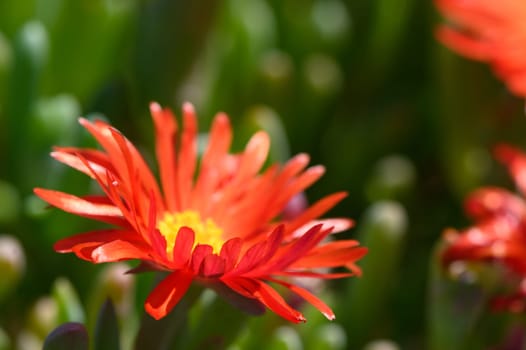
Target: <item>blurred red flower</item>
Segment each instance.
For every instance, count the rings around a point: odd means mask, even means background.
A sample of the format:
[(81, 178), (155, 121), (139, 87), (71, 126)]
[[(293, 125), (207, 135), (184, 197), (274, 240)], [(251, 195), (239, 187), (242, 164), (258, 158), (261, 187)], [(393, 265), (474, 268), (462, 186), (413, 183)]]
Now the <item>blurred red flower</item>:
[[(304, 154), (297, 155), (282, 166), (275, 164), (260, 173), (269, 152), (269, 136), (263, 131), (252, 136), (243, 152), (236, 154), (229, 153), (232, 132), (228, 117), (220, 112), (214, 119), (206, 149), (198, 162), (197, 151), (197, 122), (193, 107), (189, 104), (183, 105), (183, 126), (181, 132), (173, 113), (153, 103), (151, 108), (156, 134), (156, 154), (159, 166), (161, 190), (154, 176), (134, 145), (118, 131), (102, 121), (80, 119), (80, 123), (95, 137), (103, 150), (57, 147), (51, 155), (57, 160), (86, 174), (98, 182), (105, 195), (79, 197), (61, 192), (36, 188), (35, 193), (50, 204), (70, 213), (111, 224), (116, 228), (78, 234), (57, 242), (54, 247), (57, 252), (74, 253), (80, 258), (95, 263), (137, 259), (142, 261), (137, 270), (152, 269), (170, 272), (152, 291), (145, 302), (145, 310), (156, 319), (164, 317), (181, 299), (193, 281), (209, 286), (241, 305), (256, 304), (263, 310), (268, 308), (291, 322), (305, 321), (304, 316), (289, 305), (268, 282), (279, 284), (314, 305), (329, 319), (335, 318), (333, 312), (324, 302), (307, 290), (289, 281), (289, 277), (338, 278), (361, 274), (355, 262), (367, 252), (356, 240), (344, 240), (321, 243), (329, 234), (346, 230), (353, 225), (352, 220), (345, 218), (319, 220), (317, 219), (345, 197), (346, 193), (337, 193), (326, 196), (293, 218), (280, 218), (281, 213), (292, 198), (318, 180), (324, 172), (323, 166), (306, 167), (310, 158)], [(317, 268), (346, 267), (348, 272), (320, 272)]]
[(475, 191), (466, 199), (465, 206), (466, 212), (476, 221), (473, 226), (460, 232), (453, 230), (447, 231), (445, 237), (449, 243), (442, 255), (443, 263), (449, 265), (456, 261), (487, 261), (495, 262), (503, 266), (506, 273), (504, 279), (511, 283), (503, 289), (512, 290), (511, 293), (495, 297), (492, 301), (493, 308), (517, 312), (524, 311), (526, 306), (526, 202), (524, 198), (526, 191), (526, 155), (519, 150), (509, 145), (499, 145), (495, 150), (496, 158), (506, 165), (522, 197), (505, 189), (494, 187), (486, 187)]
[(437, 31), (437, 38), (447, 46), (458, 53), (472, 59), (486, 62), (491, 65), (496, 75), (505, 82), (512, 93), (522, 97), (526, 97), (526, 0), (435, 0), (437, 7), (451, 23), (439, 27)]

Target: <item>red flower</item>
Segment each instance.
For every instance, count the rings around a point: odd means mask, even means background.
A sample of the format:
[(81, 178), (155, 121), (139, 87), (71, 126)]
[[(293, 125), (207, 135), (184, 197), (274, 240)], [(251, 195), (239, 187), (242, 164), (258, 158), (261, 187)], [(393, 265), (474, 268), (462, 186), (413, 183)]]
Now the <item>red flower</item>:
[(472, 59), (489, 63), (498, 77), (505, 81), (510, 91), (519, 96), (526, 97), (526, 0), (435, 0), (437, 7), (453, 24), (440, 26), (437, 32), (439, 40), (456, 52)]
[(514, 291), (510, 294), (496, 297), (492, 302), (494, 307), (498, 309), (505, 309), (516, 312), (525, 310), (526, 304), (526, 202), (523, 196), (526, 194), (526, 155), (520, 151), (508, 145), (499, 145), (495, 151), (496, 157), (507, 167), (523, 197), (501, 188), (493, 187), (481, 188), (470, 195), (467, 199), (465, 205), (466, 211), (475, 221), (475, 225), (461, 232), (451, 230), (446, 233), (446, 238), (449, 243), (442, 256), (444, 264), (448, 265), (456, 261), (486, 261), (496, 262), (505, 267), (508, 281), (513, 282), (511, 287)]
[[(329, 234), (349, 229), (354, 223), (348, 218), (316, 220), (345, 197), (346, 193), (336, 193), (323, 198), (292, 219), (280, 219), (280, 214), (290, 200), (320, 178), (324, 172), (323, 166), (306, 167), (310, 158), (304, 154), (297, 155), (283, 166), (273, 165), (260, 174), (269, 152), (269, 136), (264, 132), (257, 132), (249, 141), (244, 151), (238, 154), (229, 154), (232, 132), (228, 117), (220, 112), (214, 119), (207, 147), (198, 163), (197, 150), (197, 121), (191, 104), (183, 105), (183, 127), (181, 131), (172, 113), (154, 103), (151, 108), (156, 134), (156, 150), (162, 190), (138, 151), (120, 132), (103, 122), (80, 119), (80, 123), (97, 139), (103, 150), (56, 147), (52, 157), (86, 174), (98, 182), (105, 195), (80, 197), (51, 190), (35, 189), (35, 193), (50, 204), (70, 213), (111, 224), (116, 228), (78, 234), (57, 242), (54, 247), (57, 252), (66, 253), (73, 252), (80, 258), (95, 263), (137, 259), (143, 261), (137, 270), (145, 268), (168, 271), (168, 276), (157, 285), (146, 299), (145, 310), (156, 319), (164, 317), (181, 299), (194, 280), (243, 301), (267, 307), (291, 322), (305, 321), (304, 316), (290, 306), (267, 282), (272, 282), (283, 286), (312, 304), (328, 318), (333, 320), (334, 314), (328, 306), (307, 290), (286, 281), (290, 277), (339, 278), (359, 274), (360, 270), (354, 263), (367, 252), (355, 240), (345, 240), (322, 243)], [(317, 268), (344, 267), (351, 271), (336, 273), (315, 272)]]

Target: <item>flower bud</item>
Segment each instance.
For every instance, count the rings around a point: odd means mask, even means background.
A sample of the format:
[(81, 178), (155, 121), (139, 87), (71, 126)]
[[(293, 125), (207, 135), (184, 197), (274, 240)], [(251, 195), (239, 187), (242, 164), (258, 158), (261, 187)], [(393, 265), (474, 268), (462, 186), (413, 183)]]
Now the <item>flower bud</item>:
[(307, 345), (307, 349), (316, 350), (343, 350), (347, 348), (347, 336), (341, 324), (335, 323), (325, 323), (316, 328), (309, 337), (309, 340)]
[(19, 241), (15, 237), (7, 235), (0, 235), (0, 274), (3, 278), (0, 278), (0, 299), (1, 299), (14, 288), (24, 273), (25, 267), (25, 255), (22, 247)]
[(282, 350), (302, 350), (303, 348), (302, 342), (300, 337), (295, 329), (289, 326), (282, 326), (277, 328), (272, 335), (268, 345), (265, 347), (269, 349)]
[(58, 327), (49, 334), (44, 343), (43, 350), (87, 350), (89, 342), (87, 332), (84, 326), (79, 323), (69, 322), (71, 323), (66, 323)]
[(269, 100), (273, 102), (272, 105), (284, 105), (291, 97), (290, 93), (295, 89), (291, 88), (294, 81), (295, 68), (294, 63), (290, 55), (286, 52), (275, 49), (271, 49), (263, 52), (259, 60), (259, 77), (262, 85), (261, 94), (268, 97)]
[(348, 41), (350, 36), (351, 22), (348, 12), (343, 2), (339, 0), (318, 0), (313, 4), (311, 12), (312, 21), (315, 28), (322, 40), (331, 46), (336, 46), (340, 47)]
[(0, 328), (0, 350), (8, 350), (12, 348), (11, 341), (8, 335), (4, 330), (5, 329)]
[(398, 350), (400, 349), (398, 345), (393, 342), (389, 340), (376, 340), (369, 343), (365, 346), (363, 350)]
[(42, 350), (43, 340), (34, 333), (27, 330), (23, 330), (18, 333), (16, 341), (16, 349), (33, 350)]
[(315, 98), (323, 98), (334, 95), (340, 90), (343, 85), (343, 73), (339, 64), (333, 57), (322, 53), (318, 53), (309, 55), (304, 63), (303, 70), (306, 83), (314, 95)]
[(14, 222), (18, 217), (20, 213), (21, 203), (20, 197), (18, 192), (16, 188), (11, 184), (7, 182), (0, 180), (0, 203), (3, 203), (0, 207), (0, 224), (9, 224)]
[(396, 200), (401, 200), (411, 191), (415, 184), (416, 178), (416, 170), (413, 164), (406, 157), (398, 155), (391, 155), (379, 160), (376, 164), (366, 186), (366, 195), (370, 201), (383, 200), (387, 199)]
[(4, 95), (6, 91), (5, 89), (7, 76), (12, 64), (13, 59), (13, 55), (11, 47), (7, 39), (1, 31), (0, 33), (0, 112), (3, 106), (2, 106), (1, 102), (4, 101)]
[(349, 283), (348, 297), (342, 305), (343, 310), (339, 314), (343, 320), (342, 324), (346, 325), (351, 345), (350, 348), (356, 348), (366, 341), (371, 331), (381, 319), (385, 303), (392, 290), (392, 286), (398, 275), (400, 257), (408, 224), (408, 219), (406, 211), (399, 203), (391, 201), (382, 201), (374, 204), (368, 209), (359, 227), (358, 240), (369, 249), (369, 253), (365, 256), (360, 264), (364, 276)]
[(58, 325), (58, 307), (56, 302), (52, 297), (46, 296), (38, 299), (33, 306), (30, 312), (29, 319), (29, 327), (32, 332), (39, 336), (43, 339)]
[(96, 315), (103, 303), (109, 298), (112, 302), (116, 313), (119, 318), (125, 318), (131, 312), (134, 295), (135, 277), (131, 274), (126, 274), (131, 268), (124, 263), (116, 263), (104, 267), (101, 271), (90, 295), (91, 299), (89, 304), (90, 308), (90, 315)]
[(64, 94), (50, 98), (42, 99), (37, 102), (34, 119), (35, 130), (39, 130), (33, 137), (43, 138), (46, 144), (53, 143), (69, 143), (74, 141), (75, 129), (78, 128), (77, 119), (81, 112), (80, 104), (73, 96)]

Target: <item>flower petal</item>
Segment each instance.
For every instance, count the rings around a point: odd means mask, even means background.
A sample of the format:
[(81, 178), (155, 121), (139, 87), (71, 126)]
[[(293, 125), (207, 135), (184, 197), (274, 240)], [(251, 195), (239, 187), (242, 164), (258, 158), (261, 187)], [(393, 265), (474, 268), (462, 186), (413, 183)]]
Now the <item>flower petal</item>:
[[(126, 187), (134, 188), (135, 187), (139, 188), (143, 187), (148, 195), (152, 190), (157, 200), (161, 199), (160, 191), (156, 181), (143, 158), (133, 144), (123, 136), (120, 132), (109, 125), (99, 120), (92, 122), (82, 118), (79, 121), (97, 140), (106, 151), (113, 165), (115, 170), (119, 175), (120, 180), (125, 182)], [(143, 210), (143, 213), (148, 211), (142, 206), (140, 201), (136, 201), (136, 205)], [(165, 203), (157, 203), (158, 208), (163, 208)], [(136, 172), (137, 177), (133, 176)]]
[(257, 299), (267, 307), (285, 319), (295, 323), (305, 322), (306, 320), (302, 314), (288, 305), (278, 292), (277, 292), (267, 284), (256, 279), (236, 277), (238, 278), (227, 278), (222, 280), (225, 284), (235, 291), (243, 295)]
[(200, 266), (199, 275), (208, 278), (212, 278), (217, 277), (223, 274), (225, 270), (225, 260), (220, 256), (213, 254), (205, 256)]
[(489, 60), (492, 56), (491, 51), (491, 47), (485, 42), (445, 26), (443, 26), (436, 31), (436, 35), (439, 41), (440, 41), (446, 46), (462, 55), (474, 60), (485, 61)]
[[(93, 173), (94, 171), (102, 177), (105, 176), (106, 170), (114, 171), (113, 166), (107, 155), (100, 151), (91, 149), (81, 149), (69, 147), (55, 147), (51, 155), (55, 159), (79, 171), (84, 173), (95, 180)], [(85, 161), (83, 161), (79, 158), (81, 157), (90, 163), (90, 167), (85, 166)]]
[(322, 229), (329, 229), (331, 226), (332, 228), (331, 234), (333, 234), (345, 231), (353, 227), (354, 225), (354, 220), (349, 219), (345, 218), (329, 218), (327, 219), (313, 220), (305, 224), (297, 229), (292, 233), (291, 238), (299, 238), (314, 225), (322, 224)]
[(344, 267), (349, 263), (357, 261), (367, 254), (368, 249), (364, 247), (354, 247), (351, 248), (328, 250), (316, 253), (309, 254), (299, 259), (289, 266), (292, 269), (302, 269), (325, 268)]
[(194, 249), (192, 255), (190, 266), (192, 271), (196, 274), (198, 274), (200, 270), (201, 266), (202, 263), (206, 256), (213, 254), (213, 247), (209, 245), (205, 244), (198, 244)]
[(277, 283), (284, 286), (294, 293), (298, 295), (318, 309), (326, 318), (334, 321), (335, 317), (333, 310), (321, 300), (307, 290), (303, 288), (296, 285), (279, 280), (275, 279), (270, 279), (270, 281)]
[(266, 307), (259, 301), (251, 296), (249, 297), (242, 295), (230, 288), (226, 285), (220, 280), (214, 280), (205, 282), (206, 286), (212, 288), (219, 296), (223, 298), (233, 306), (251, 315), (255, 316), (259, 316), (265, 313)]
[(195, 238), (195, 232), (190, 228), (184, 226), (179, 229), (176, 237), (173, 250), (173, 261), (175, 266), (179, 266), (181, 267), (187, 265), (192, 255), (192, 249), (194, 244)]
[(294, 196), (306, 189), (319, 179), (325, 172), (325, 167), (318, 165), (309, 168), (295, 178), (288, 179), (288, 181), (280, 186), (278, 184), (274, 185), (276, 192), (273, 197), (274, 203), (268, 213), (267, 221), (279, 214), (281, 211)]
[(123, 219), (123, 215), (119, 208), (112, 204), (104, 203), (98, 203), (96, 199), (82, 198), (69, 194), (63, 192), (43, 189), (39, 188), (35, 188), (34, 193), (39, 197), (48, 203), (67, 212), (92, 219), (124, 227), (129, 227), (127, 221)]
[(257, 274), (259, 270), (266, 270), (266, 264), (274, 255), (278, 249), (283, 239), (283, 226), (279, 226), (273, 231), (267, 239), (257, 243), (248, 249), (246, 253), (242, 257), (237, 265), (230, 273), (234, 275), (253, 274)]
[(214, 184), (218, 177), (216, 172), (223, 167), (223, 164), (228, 157), (228, 153), (232, 140), (232, 131), (228, 117), (223, 113), (218, 113), (213, 120), (211, 129), (209, 135), (209, 141), (201, 159), (200, 171), (192, 194), (192, 208), (206, 208), (209, 201), (212, 196), (214, 190), (216, 189)]
[(321, 199), (314, 204), (293, 220), (286, 226), (287, 232), (291, 234), (306, 223), (318, 218), (333, 207), (348, 195), (344, 192), (339, 192), (327, 196)]
[(138, 241), (138, 236), (135, 232), (111, 229), (109, 230), (101, 230), (88, 232), (68, 237), (58, 241), (54, 245), (54, 250), (60, 253), (67, 253), (72, 252), (75, 247), (101, 245), (116, 240), (125, 240), (133, 242)]
[(470, 194), (465, 201), (464, 207), (467, 213), (475, 219), (479, 220), (487, 218), (494, 215), (512, 215), (518, 218), (523, 217), (526, 213), (526, 204), (522, 198), (504, 189), (493, 187), (486, 187), (477, 190)]
[(94, 263), (116, 262), (118, 261), (136, 259), (144, 260), (151, 259), (151, 257), (148, 253), (149, 247), (144, 245), (138, 246), (127, 241), (120, 240), (116, 240), (111, 242), (101, 245), (92, 251), (91, 256)]
[(177, 181), (175, 140), (177, 129), (177, 124), (175, 118), (170, 109), (162, 109), (158, 103), (150, 103), (150, 110), (155, 127), (156, 139), (156, 153), (159, 169), (161, 181), (166, 203), (168, 210), (173, 211), (179, 209), (176, 185)]
[(497, 159), (501, 162), (507, 167), (509, 172), (513, 178), (515, 183), (521, 192), (526, 195), (526, 156), (518, 149), (512, 146), (505, 144), (501, 144), (496, 147), (494, 152)]
[(345, 278), (353, 276), (357, 276), (361, 275), (354, 270), (355, 269), (348, 268), (352, 272), (338, 273), (324, 273), (308, 271), (286, 271), (276, 272), (275, 275), (278, 276), (298, 277), (305, 278), (328, 279), (338, 279)]
[(270, 147), (270, 138), (266, 132), (260, 131), (253, 135), (247, 144), (241, 158), (239, 169), (236, 175), (237, 181), (241, 181), (247, 178), (254, 176), (261, 169), (267, 158)]
[(224, 243), (221, 248), (220, 255), (225, 261), (225, 271), (227, 272), (231, 270), (237, 264), (239, 256), (241, 249), (242, 242), (240, 238), (236, 237), (231, 239)]
[(184, 295), (190, 286), (194, 275), (184, 270), (176, 270), (170, 274), (157, 285), (147, 298), (145, 304), (145, 310), (154, 318), (158, 320), (167, 315), (180, 300)]
[(190, 206), (192, 187), (197, 161), (197, 122), (194, 107), (189, 103), (185, 103), (183, 106), (183, 131), (180, 142), (180, 150), (177, 161), (179, 174), (177, 178), (178, 184), (178, 193), (181, 207), (186, 208)]
[(317, 225), (313, 227), (297, 240), (290, 243), (285, 247), (273, 258), (272, 263), (267, 264), (265, 272), (269, 274), (284, 270), (287, 268), (297, 260), (301, 258), (309, 252), (313, 248), (319, 244), (331, 231), (329, 230), (321, 230), (321, 225)]

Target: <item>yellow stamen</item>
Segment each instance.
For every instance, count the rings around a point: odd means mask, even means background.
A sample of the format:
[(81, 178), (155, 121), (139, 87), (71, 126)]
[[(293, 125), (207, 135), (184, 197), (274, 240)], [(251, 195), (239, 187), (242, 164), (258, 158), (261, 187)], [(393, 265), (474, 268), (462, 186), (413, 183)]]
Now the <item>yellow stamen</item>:
[(169, 213), (170, 212), (165, 213), (158, 225), (158, 229), (165, 238), (167, 243), (166, 251), (169, 257), (172, 254), (177, 234), (180, 228), (184, 226), (191, 228), (195, 233), (195, 238), (194, 247), (198, 244), (207, 244), (212, 246), (214, 253), (219, 254), (221, 248), (224, 242), (222, 238), (222, 229), (216, 225), (212, 219), (208, 218), (203, 221), (199, 213), (191, 210), (188, 210), (183, 212)]

